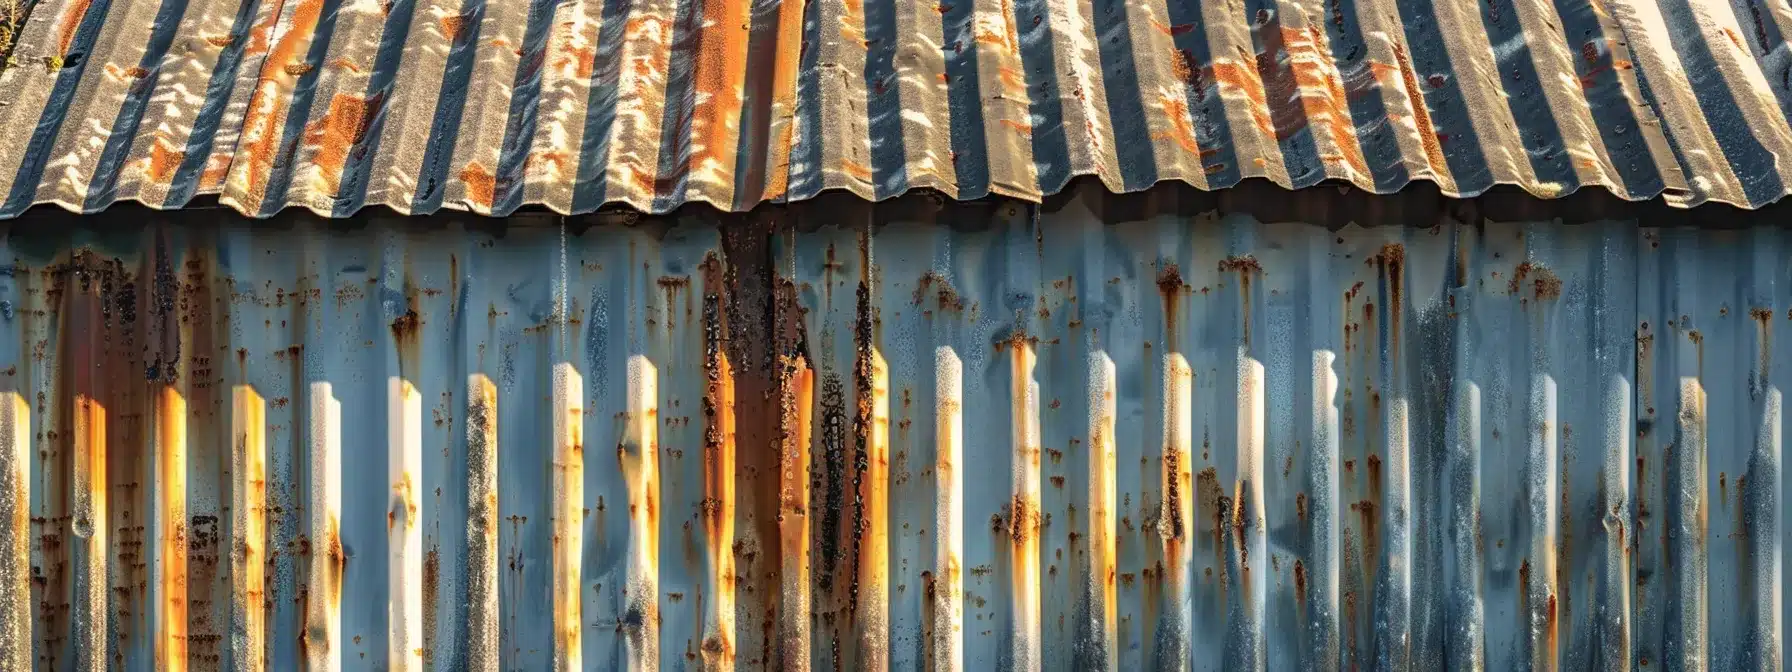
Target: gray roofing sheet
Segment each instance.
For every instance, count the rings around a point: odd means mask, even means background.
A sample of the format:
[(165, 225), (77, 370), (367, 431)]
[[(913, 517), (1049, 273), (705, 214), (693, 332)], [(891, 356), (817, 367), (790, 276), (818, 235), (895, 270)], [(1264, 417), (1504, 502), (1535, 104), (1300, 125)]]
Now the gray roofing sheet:
[(1037, 200), (1084, 174), (1121, 193), (1169, 180), (1214, 190), (1254, 177), (1295, 188), (1335, 179), (1378, 193), (1430, 179), (1447, 195), (1473, 195), (1505, 183), (1548, 198), (1594, 184), (1625, 198), (1761, 206), (1787, 193), (1792, 132), (1788, 125), (1791, 6), (1762, 0), (1324, 0), (814, 0), (38, 0), (0, 83), (0, 218), (42, 202), (90, 212), (124, 199), (172, 209), (205, 195), (254, 217), (294, 206), (337, 217), (377, 204), (408, 214), (450, 209), (505, 215), (528, 203), (571, 214), (616, 202), (654, 213), (701, 201), (729, 211), (840, 189), (875, 200), (926, 187), (963, 200), (994, 194)]

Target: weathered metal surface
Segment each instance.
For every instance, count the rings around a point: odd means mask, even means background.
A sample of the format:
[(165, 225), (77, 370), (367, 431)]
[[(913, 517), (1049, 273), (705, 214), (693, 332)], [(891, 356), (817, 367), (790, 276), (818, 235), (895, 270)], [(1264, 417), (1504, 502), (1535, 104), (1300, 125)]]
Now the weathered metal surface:
[(1580, 225), (1434, 219), (1432, 226), (1332, 227), (1257, 221), (1243, 214), (1116, 216), (1101, 199), (1077, 197), (1048, 212), (1022, 203), (903, 210), (862, 205), (740, 218), (587, 225), (547, 217), (494, 229), (452, 221), (205, 223), (197, 213), (145, 226), (8, 226), (0, 300), (0, 520), (8, 521), (1, 563), (4, 666), (40, 669), (1112, 669), (1779, 669), (1784, 635), (1780, 368), (1792, 359), (1771, 336), (1792, 311), (1778, 229), (1656, 229), (1618, 220)]
[(1035, 201), (1085, 174), (1119, 193), (1170, 180), (1214, 190), (1256, 177), (1294, 188), (1334, 180), (1383, 194), (1426, 179), (1449, 195), (1475, 195), (1502, 183), (1548, 198), (1596, 185), (1627, 199), (1762, 206), (1787, 194), (1792, 171), (1774, 157), (1792, 155), (1792, 84), (1784, 47), (1792, 9), (1757, 0), (1524, 0), (1475, 3), (1398, 0), (953, 0), (690, 0), (292, 0), (38, 0), (1, 80), (0, 217), (13, 217), (37, 202), (90, 212), (124, 200), (172, 210), (206, 195), (253, 217), (295, 206), (338, 217), (378, 204), (409, 214), (451, 209), (505, 215), (528, 203), (579, 214), (616, 202), (654, 213), (699, 201), (732, 211), (839, 190), (878, 200), (922, 187), (967, 200), (993, 194)]

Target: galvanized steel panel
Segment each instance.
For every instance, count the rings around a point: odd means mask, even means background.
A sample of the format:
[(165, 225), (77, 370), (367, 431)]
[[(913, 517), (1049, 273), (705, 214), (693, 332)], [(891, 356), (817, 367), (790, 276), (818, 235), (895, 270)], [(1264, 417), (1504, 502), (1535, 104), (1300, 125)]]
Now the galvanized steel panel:
[(695, 201), (733, 211), (840, 190), (880, 200), (922, 187), (967, 200), (993, 194), (1035, 201), (1086, 175), (1115, 192), (1138, 191), (1167, 180), (1215, 190), (1257, 177), (1294, 189), (1331, 180), (1381, 194), (1427, 179), (1448, 195), (1472, 196), (1504, 183), (1547, 198), (1595, 185), (1626, 199), (1761, 206), (1786, 195), (1792, 174), (1774, 157), (1792, 155), (1785, 34), (1792, 16), (1783, 3), (1658, 0), (1450, 3), (1391, 0), (1292, 1), (1064, 0), (861, 1), (339, 0), (268, 1), (36, 0), (0, 81), (0, 124), (13, 132), (0, 146), (0, 218), (43, 202), (90, 213), (122, 200), (173, 210), (205, 195), (257, 218), (294, 206), (341, 217), (373, 204), (412, 214), (448, 209), (503, 215), (529, 204), (579, 214), (617, 203), (658, 214)]
[(550, 668), (995, 669), (1775, 669), (1782, 663), (1783, 422), (1773, 325), (1792, 318), (1784, 245), (1775, 229), (1706, 230), (1439, 220), (1429, 228), (1262, 223), (1242, 214), (1108, 219), (1090, 198), (1047, 212), (1020, 204), (905, 218), (871, 207), (803, 211), (796, 223), (688, 218), (629, 227), (380, 221), (353, 230), (307, 222), (8, 228), (0, 287), (0, 500), (4, 667), (38, 669)]

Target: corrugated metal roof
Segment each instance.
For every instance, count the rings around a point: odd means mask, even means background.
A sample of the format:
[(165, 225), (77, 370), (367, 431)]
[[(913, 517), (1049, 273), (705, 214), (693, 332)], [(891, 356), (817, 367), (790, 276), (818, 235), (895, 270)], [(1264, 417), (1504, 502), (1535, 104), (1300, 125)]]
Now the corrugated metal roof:
[(1775, 669), (1785, 642), (1782, 372), (1792, 360), (1774, 325), (1792, 319), (1787, 243), (1777, 227), (1714, 230), (1440, 220), (1430, 228), (1264, 224), (1240, 214), (1106, 222), (1079, 198), (1053, 213), (1002, 204), (905, 219), (886, 208), (815, 208), (790, 225), (651, 220), (642, 226), (480, 228), (447, 221), (376, 220), (361, 228), (200, 223), (196, 212), (177, 225), (9, 227), (0, 249), (0, 443), (2, 667), (48, 669), (291, 669), (300, 662), (362, 670), (425, 661), (440, 669), (675, 669), (688, 664), (778, 669), (1541, 669)]
[(962, 200), (998, 194), (1035, 200), (1086, 174), (1119, 193), (1174, 180), (1213, 190), (1256, 176), (1293, 188), (1335, 179), (1381, 194), (1427, 179), (1450, 195), (1474, 195), (1503, 183), (1549, 198), (1597, 184), (1624, 198), (1763, 206), (1788, 192), (1792, 79), (1784, 37), (1792, 12), (1781, 2), (1684, 0), (1294, 1), (1052, 0), (818, 1), (745, 0), (290, 0), (39, 0), (0, 85), (0, 124), (13, 133), (0, 147), (0, 216), (14, 216), (36, 202), (89, 212), (124, 199), (170, 209), (211, 194), (248, 215), (265, 216), (291, 205), (338, 217), (375, 204), (414, 214), (454, 208), (503, 215), (529, 203), (572, 214), (616, 202), (657, 213), (694, 201), (733, 211), (838, 189), (876, 200), (925, 187)]

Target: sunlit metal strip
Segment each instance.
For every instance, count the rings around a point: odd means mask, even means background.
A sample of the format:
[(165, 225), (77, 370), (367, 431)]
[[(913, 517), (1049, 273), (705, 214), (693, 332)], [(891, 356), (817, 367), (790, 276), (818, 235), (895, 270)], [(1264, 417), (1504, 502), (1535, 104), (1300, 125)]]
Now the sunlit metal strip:
[(0, 524), (5, 525), (0, 550), (0, 615), (0, 667), (16, 670), (29, 669), (33, 650), (31, 634), (30, 603), (30, 511), (31, 435), (30, 408), (23, 395), (15, 391), (0, 392)]
[(624, 477), (627, 481), (631, 536), (629, 543), (625, 613), (623, 626), (626, 641), (625, 664), (634, 669), (657, 669), (660, 655), (658, 601), (660, 494), (658, 467), (659, 438), (659, 371), (652, 361), (642, 355), (632, 355), (628, 362), (628, 391), (627, 430), (619, 452)]
[(108, 410), (96, 399), (83, 392), (76, 397), (74, 405), (74, 504), (72, 530), (76, 539), (76, 600), (75, 621), (72, 626), (76, 642), (76, 669), (102, 671), (108, 664), (107, 614), (108, 556), (107, 475)]
[(937, 535), (931, 610), (931, 629), (926, 668), (935, 671), (963, 669), (964, 643), (963, 566), (964, 548), (964, 479), (965, 475), (963, 413), (963, 363), (951, 346), (938, 346), (935, 352), (936, 450), (935, 468), (938, 491), (936, 495)]
[(343, 569), (347, 560), (341, 533), (343, 469), (341, 405), (330, 382), (311, 382), (305, 420), (309, 426), (310, 478), (311, 494), (309, 516), (312, 554), (307, 581), (309, 597), (307, 613), (302, 616), (306, 623), (305, 644), (310, 669), (325, 672), (339, 671), (342, 662), (341, 611)]
[(815, 393), (815, 372), (803, 357), (782, 356), (779, 365), (784, 370), (780, 404), (785, 416), (780, 419), (782, 437), (780, 473), (779, 536), (782, 572), (777, 622), (779, 655), (786, 669), (802, 672), (810, 670), (810, 610), (813, 604), (811, 591), (810, 518), (812, 499), (810, 491), (811, 447)]
[(466, 629), (468, 669), (483, 672), (496, 672), (499, 664), (499, 593), (496, 579), (498, 574), (498, 463), (500, 456), (498, 445), (498, 396), (496, 386), (488, 376), (475, 373), (468, 377), (467, 438), (467, 501), (468, 519), (466, 536), (467, 614)]
[(231, 668), (237, 672), (258, 672), (265, 669), (265, 606), (264, 555), (267, 536), (266, 503), (265, 400), (249, 386), (239, 385), (234, 388), (232, 406), (231, 515), (232, 519), (230, 544), (232, 601), (230, 632), (232, 660)]
[(581, 670), (581, 631), (583, 627), (580, 583), (583, 545), (584, 507), (584, 448), (583, 444), (584, 398), (583, 378), (570, 363), (555, 364), (552, 379), (552, 421), (554, 448), (552, 482), (553, 556), (554, 670)]
[(157, 669), (170, 672), (184, 671), (188, 664), (187, 636), (188, 616), (187, 606), (188, 582), (187, 474), (188, 464), (187, 429), (188, 409), (186, 401), (178, 388), (163, 385), (158, 391), (156, 406), (156, 449), (158, 481), (155, 490), (158, 494), (156, 521), (161, 543), (157, 561), (158, 573), (156, 584), (160, 592), (156, 646)]
[(1098, 651), (1091, 652), (1090, 662), (1099, 662), (1102, 670), (1117, 670), (1117, 658), (1115, 654), (1118, 592), (1116, 587), (1117, 545), (1116, 512), (1120, 510), (1117, 503), (1115, 434), (1117, 377), (1115, 362), (1100, 350), (1089, 353), (1089, 420), (1088, 464), (1089, 492), (1088, 537), (1091, 556), (1085, 589), (1091, 610), (1093, 644)]

